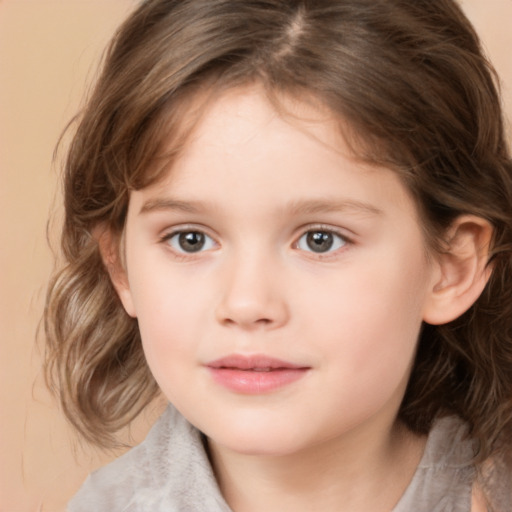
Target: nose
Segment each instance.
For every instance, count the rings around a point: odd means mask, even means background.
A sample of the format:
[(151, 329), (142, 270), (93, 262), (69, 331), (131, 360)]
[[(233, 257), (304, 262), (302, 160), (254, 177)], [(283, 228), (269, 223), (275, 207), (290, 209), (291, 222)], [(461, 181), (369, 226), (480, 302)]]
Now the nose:
[(217, 321), (226, 326), (237, 326), (246, 330), (265, 329), (276, 329), (286, 324), (289, 318), (289, 307), (285, 297), (286, 291), (282, 272), (279, 271), (278, 265), (268, 259), (251, 257), (247, 258), (240, 258), (229, 266), (223, 280), (221, 297), (217, 306), (216, 315)]

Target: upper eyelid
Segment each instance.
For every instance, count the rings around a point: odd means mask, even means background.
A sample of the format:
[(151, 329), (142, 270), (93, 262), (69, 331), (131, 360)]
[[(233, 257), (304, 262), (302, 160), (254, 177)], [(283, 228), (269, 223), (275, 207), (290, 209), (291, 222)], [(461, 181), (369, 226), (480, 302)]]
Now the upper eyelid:
[(340, 238), (341, 239), (346, 243), (353, 243), (351, 238), (348, 236), (340, 232), (335, 230), (321, 229), (316, 229), (312, 228), (314, 229), (310, 229), (303, 231), (298, 237), (297, 236), (293, 245), (296, 246), (303, 237), (312, 232), (316, 232), (329, 233)]
[[(339, 236), (348, 242), (353, 243), (357, 235), (349, 229), (331, 225), (324, 223), (309, 223), (294, 229), (295, 233), (293, 236), (294, 241), (292, 245), (295, 245), (302, 236), (311, 231), (325, 231)], [(200, 232), (211, 238), (218, 244), (220, 237), (215, 231), (208, 227), (201, 224), (189, 223), (184, 223), (162, 229), (158, 239), (163, 240), (167, 240), (177, 234), (185, 232)]]
[(302, 226), (297, 231), (296, 239), (298, 239), (305, 234), (312, 231), (320, 231), (327, 232), (335, 234), (348, 241), (352, 241), (357, 235), (349, 229), (330, 225), (322, 223), (314, 224), (315, 223)]
[[(332, 251), (322, 252), (305, 251), (308, 257), (312, 257), (316, 260), (324, 260), (335, 259), (348, 250), (352, 249), (352, 246), (356, 245), (355, 234), (349, 230), (339, 227), (335, 227), (331, 225), (321, 224), (303, 226), (298, 235), (296, 235), (292, 245), (292, 249), (302, 251), (299, 246), (301, 240), (308, 232), (327, 232), (339, 237), (343, 242), (343, 246)], [(346, 234), (348, 230), (350, 234)]]
[(177, 225), (163, 230), (158, 236), (157, 243), (169, 246), (169, 250), (171, 250), (178, 256), (182, 258), (194, 258), (206, 251), (201, 250), (194, 252), (178, 251), (172, 247), (170, 242), (173, 238), (182, 233), (198, 232), (203, 234), (213, 242), (214, 248), (218, 248), (220, 244), (218, 237), (209, 233), (209, 230), (203, 227), (188, 225)]
[(160, 238), (164, 239), (165, 238), (167, 239), (177, 234), (185, 232), (200, 232), (206, 235), (215, 240), (219, 237), (210, 229), (203, 225), (195, 224), (189, 223), (191, 224), (179, 224), (174, 226), (170, 226), (165, 228), (160, 231), (161, 233)]
[[(159, 235), (158, 244), (165, 245), (166, 249), (171, 251), (174, 255), (174, 257), (180, 260), (192, 260), (198, 257), (202, 254), (216, 248), (220, 244), (217, 240), (202, 229), (192, 228), (177, 228), (164, 231), (163, 235)], [(171, 242), (174, 238), (183, 233), (195, 233), (193, 232), (202, 234), (213, 242), (213, 247), (203, 250), (202, 246), (198, 251), (191, 252), (175, 248)]]

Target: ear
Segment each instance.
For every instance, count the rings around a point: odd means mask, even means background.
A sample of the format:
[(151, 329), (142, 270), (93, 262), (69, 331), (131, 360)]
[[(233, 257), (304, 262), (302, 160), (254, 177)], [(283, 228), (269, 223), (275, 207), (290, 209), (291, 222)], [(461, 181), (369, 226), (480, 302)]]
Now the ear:
[(423, 320), (429, 324), (438, 325), (447, 323), (457, 318), (470, 308), (478, 298), (484, 289), (492, 272), (492, 267), (489, 263), (489, 253), (493, 230), (489, 222), (482, 218), (470, 215), (463, 215), (456, 219), (449, 229), (447, 235), (446, 250), (436, 257), (436, 269), (431, 290), (425, 304)]
[(123, 249), (123, 243), (122, 236), (116, 235), (109, 229), (101, 228), (96, 228), (92, 234), (97, 241), (101, 256), (112, 283), (127, 313), (132, 317), (136, 317), (135, 309), (125, 267), (121, 256)]

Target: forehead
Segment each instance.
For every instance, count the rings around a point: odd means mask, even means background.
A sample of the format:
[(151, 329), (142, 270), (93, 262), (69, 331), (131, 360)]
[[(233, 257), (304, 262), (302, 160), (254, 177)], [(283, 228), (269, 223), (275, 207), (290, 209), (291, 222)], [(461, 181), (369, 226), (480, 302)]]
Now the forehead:
[[(188, 98), (188, 107), (182, 111), (181, 119), (173, 120), (173, 131), (179, 133), (178, 137), (164, 136), (161, 143), (161, 154), (174, 156), (165, 170), (164, 177), (178, 174), (177, 169), (183, 167), (185, 161), (197, 160), (207, 160), (211, 153), (240, 160), (240, 165), (269, 157), (275, 147), (286, 146), (291, 156), (304, 146), (317, 149), (322, 145), (324, 158), (335, 159), (341, 157), (356, 162), (362, 172), (376, 170), (378, 165), (363, 161), (355, 148), (356, 132), (345, 120), (331, 111), (317, 98), (306, 92), (299, 96), (271, 90), (256, 82), (219, 90), (214, 87), (196, 93)], [(320, 151), (313, 151), (310, 156), (318, 158)], [(177, 149), (176, 138), (183, 144)]]
[(241, 146), (247, 146), (252, 138), (265, 132), (272, 133), (272, 137), (281, 136), (284, 143), (288, 141), (285, 135), (291, 133), (291, 127), (295, 132), (297, 138), (300, 132), (304, 138), (314, 139), (334, 152), (343, 151), (349, 156), (342, 141), (341, 121), (331, 112), (312, 96), (299, 97), (268, 91), (256, 84), (225, 90), (218, 96), (212, 99), (205, 110), (195, 131), (192, 134), (188, 149), (193, 151), (198, 145), (196, 141), (200, 140), (225, 151), (236, 152)]
[(364, 163), (353, 154), (344, 137), (342, 122), (327, 109), (310, 98), (300, 99), (296, 97), (281, 95), (270, 99), (262, 87), (248, 86), (228, 90), (207, 102), (177, 159), (169, 165), (161, 180), (141, 192), (152, 205), (168, 203), (166, 197), (171, 196), (171, 202), (220, 202), (229, 200), (233, 204), (242, 203), (241, 208), (257, 201), (270, 205), (271, 199), (278, 209), (285, 203), (309, 201), (318, 204), (325, 200), (335, 203), (366, 204), (366, 211), (378, 211), (386, 198), (393, 196), (392, 203), (409, 207), (410, 199), (394, 172)]
[[(228, 82), (206, 82), (183, 90), (158, 116), (162, 124), (154, 129), (156, 148), (147, 157), (146, 162), (134, 176), (135, 180), (131, 180), (131, 189), (139, 190), (167, 178), (171, 169), (174, 176), (185, 155), (186, 159), (207, 154), (205, 150), (217, 149), (225, 154), (235, 155), (252, 138), (251, 129), (255, 132), (272, 125), (274, 129), (271, 135), (276, 136), (275, 128), (279, 124), (289, 132), (291, 127), (302, 135), (309, 145), (313, 141), (336, 153), (357, 161), (361, 169), (392, 168), (402, 175), (402, 165), (390, 155), (389, 144), (372, 135), (363, 127), (348, 121), (342, 113), (344, 107), (336, 102), (331, 106), (328, 98), (322, 98), (312, 91), (305, 89), (288, 91), (270, 86), (266, 82), (256, 81), (233, 83)], [(268, 145), (260, 139), (260, 144), (256, 151), (259, 156)], [(244, 158), (249, 158), (246, 146)]]

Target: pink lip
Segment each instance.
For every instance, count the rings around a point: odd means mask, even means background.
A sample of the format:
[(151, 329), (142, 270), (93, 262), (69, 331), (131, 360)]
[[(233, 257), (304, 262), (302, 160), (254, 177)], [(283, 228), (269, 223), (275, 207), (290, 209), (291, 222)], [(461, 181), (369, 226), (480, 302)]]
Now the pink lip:
[(245, 394), (264, 394), (278, 389), (298, 380), (306, 374), (310, 367), (302, 366), (281, 360), (262, 355), (245, 356), (241, 355), (232, 355), (213, 361), (206, 365), (216, 382), (233, 391)]

